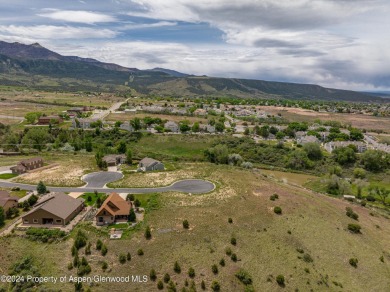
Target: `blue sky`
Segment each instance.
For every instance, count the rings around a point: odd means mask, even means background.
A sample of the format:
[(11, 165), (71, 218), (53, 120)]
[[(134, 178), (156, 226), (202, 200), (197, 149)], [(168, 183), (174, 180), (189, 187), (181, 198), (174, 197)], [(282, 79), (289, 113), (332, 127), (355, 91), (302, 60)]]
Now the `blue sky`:
[(247, 78), (320, 84), (329, 87), (362, 90), (390, 90), (390, 16), (390, 0), (242, 0), (238, 1), (228, 0), (96, 0), (64, 1), (20, 0), (8, 1), (0, 0), (0, 40), (12, 42), (16, 41), (28, 44), (36, 42), (63, 55), (76, 55), (143, 69), (163, 67), (191, 74), (227, 77)]

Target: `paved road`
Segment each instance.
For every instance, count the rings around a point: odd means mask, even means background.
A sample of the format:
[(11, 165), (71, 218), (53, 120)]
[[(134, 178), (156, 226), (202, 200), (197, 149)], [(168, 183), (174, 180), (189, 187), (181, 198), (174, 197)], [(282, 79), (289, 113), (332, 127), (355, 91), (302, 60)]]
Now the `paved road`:
[(116, 181), (122, 178), (123, 178), (123, 174), (119, 172), (112, 172), (108, 171), (106, 172), (96, 172), (85, 175), (85, 176), (81, 179), (87, 183), (86, 188), (103, 188), (108, 183)]
[(102, 110), (101, 112), (97, 112), (92, 115), (91, 118), (96, 119), (103, 119), (112, 112), (114, 112), (118, 109), (119, 109), (122, 104), (126, 103), (128, 99), (127, 99), (124, 101), (118, 102), (113, 104), (110, 108), (106, 110)]
[[(55, 192), (92, 192), (96, 191), (104, 193), (112, 193), (110, 192), (125, 193), (143, 194), (152, 193), (159, 193), (173, 191), (186, 193), (199, 194), (206, 193), (214, 190), (215, 186), (214, 184), (208, 181), (197, 179), (188, 179), (186, 180), (178, 181), (169, 186), (164, 187), (148, 188), (117, 188), (113, 189), (109, 188), (101, 188), (79, 187), (53, 187), (47, 186), (48, 190)], [(9, 182), (4, 180), (0, 180), (0, 186), (8, 188), (17, 187), (21, 189), (28, 190), (36, 190), (36, 185), (25, 184)]]

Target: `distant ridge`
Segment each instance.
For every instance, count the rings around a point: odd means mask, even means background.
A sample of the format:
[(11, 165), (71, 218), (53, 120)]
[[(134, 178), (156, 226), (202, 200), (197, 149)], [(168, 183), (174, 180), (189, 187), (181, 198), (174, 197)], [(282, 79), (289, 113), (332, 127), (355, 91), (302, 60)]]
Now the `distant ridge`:
[(37, 43), (27, 45), (16, 42), (12, 43), (0, 41), (0, 84), (50, 90), (65, 90), (76, 91), (81, 90), (100, 91), (112, 91), (135, 90), (140, 94), (165, 95), (175, 97), (195, 97), (210, 96), (219, 97), (224, 96), (242, 98), (281, 98), (305, 100), (340, 101), (389, 103), (390, 99), (382, 98), (383, 94), (360, 92), (345, 90), (326, 88), (316, 85), (232, 78), (222, 78), (202, 76), (195, 76), (164, 68), (157, 68), (146, 70), (125, 67), (111, 63), (105, 63), (94, 59), (75, 56), (63, 56), (44, 47)]

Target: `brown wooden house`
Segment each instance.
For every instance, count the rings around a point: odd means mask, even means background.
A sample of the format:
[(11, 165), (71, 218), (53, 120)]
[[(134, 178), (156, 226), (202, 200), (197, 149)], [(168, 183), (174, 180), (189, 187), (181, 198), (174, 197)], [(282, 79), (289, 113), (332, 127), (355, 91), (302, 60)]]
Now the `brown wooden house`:
[(62, 193), (57, 193), (53, 194), (50, 194), (43, 197), (38, 201), (32, 210), (27, 213), (22, 217), (23, 225), (45, 225), (45, 227), (51, 227), (62, 226), (66, 225), (78, 214), (84, 209), (84, 200), (80, 198), (75, 199), (66, 194)]
[(107, 198), (99, 209), (96, 215), (96, 225), (102, 225), (111, 224), (117, 222), (127, 222), (130, 211), (132, 207), (132, 203), (125, 200), (116, 193), (111, 193), (108, 198)]
[(33, 170), (38, 168), (43, 167), (44, 163), (43, 164), (43, 159), (41, 157), (37, 157), (33, 158), (20, 161), (16, 166), (10, 168), (13, 174), (21, 174), (25, 173), (30, 170)]
[(12, 197), (9, 192), (0, 190), (0, 207), (2, 207), (5, 213), (6, 212), (12, 208), (16, 208), (18, 205), (18, 198), (16, 197)]

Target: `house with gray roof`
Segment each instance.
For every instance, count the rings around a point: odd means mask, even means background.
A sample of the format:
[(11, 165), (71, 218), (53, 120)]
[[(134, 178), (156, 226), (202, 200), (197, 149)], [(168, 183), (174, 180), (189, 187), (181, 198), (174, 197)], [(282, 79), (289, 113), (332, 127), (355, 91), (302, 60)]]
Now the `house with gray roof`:
[(179, 125), (176, 123), (172, 121), (169, 121), (165, 123), (164, 126), (165, 129), (171, 131), (169, 132), (178, 133), (179, 131)]
[(74, 198), (66, 194), (62, 193), (53, 193), (44, 196), (35, 204), (34, 208), (24, 215), (22, 218), (23, 225), (33, 226), (36, 225), (44, 225), (49, 228), (52, 227), (58, 227), (66, 225), (84, 209), (84, 200), (81, 198)]
[(163, 170), (165, 169), (164, 164), (154, 159), (146, 157), (139, 162), (139, 166), (138, 171), (148, 171)]

